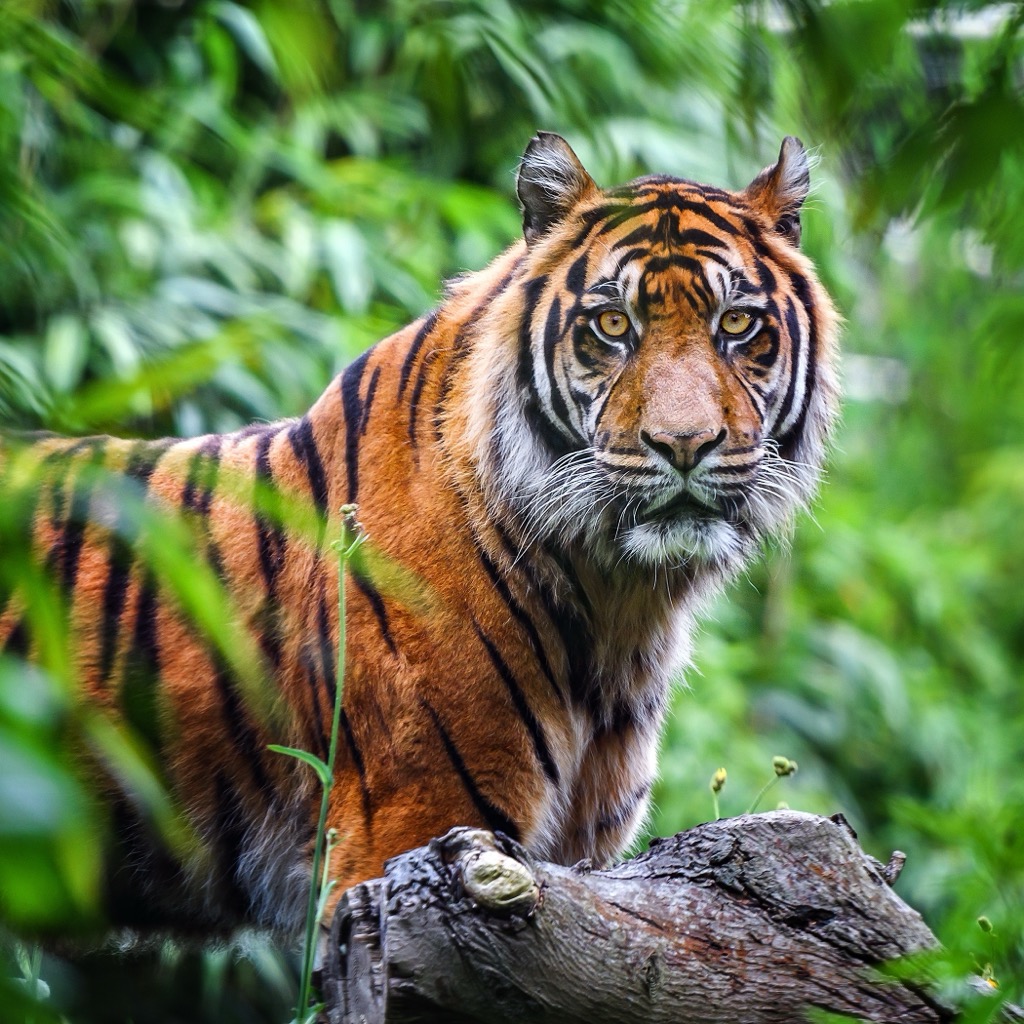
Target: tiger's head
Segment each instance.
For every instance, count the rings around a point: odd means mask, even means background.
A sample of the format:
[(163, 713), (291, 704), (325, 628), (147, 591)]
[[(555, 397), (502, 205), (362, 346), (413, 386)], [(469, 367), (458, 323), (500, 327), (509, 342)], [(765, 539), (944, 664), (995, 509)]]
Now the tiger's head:
[(607, 563), (738, 565), (763, 537), (783, 531), (815, 490), (837, 404), (835, 357), (836, 312), (800, 249), (800, 211), (809, 189), (808, 161), (802, 143), (788, 136), (777, 161), (738, 193), (662, 175), (646, 176), (607, 191), (597, 187), (564, 139), (543, 132), (532, 140), (522, 160), (516, 189), (523, 209), (525, 244), (512, 285), (494, 311), (505, 337), (500, 367), (490, 367), (496, 402), (489, 415), (491, 480), (500, 480), (501, 503), (513, 507), (529, 539), (582, 545)]

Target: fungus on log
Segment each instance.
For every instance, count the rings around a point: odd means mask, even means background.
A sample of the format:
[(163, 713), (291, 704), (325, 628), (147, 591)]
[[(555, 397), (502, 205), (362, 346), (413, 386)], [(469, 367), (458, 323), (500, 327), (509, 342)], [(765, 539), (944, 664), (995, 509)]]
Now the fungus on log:
[(764, 1024), (805, 1020), (812, 1008), (869, 1021), (929, 1023), (954, 1020), (955, 1013), (913, 982), (883, 978), (872, 966), (937, 945), (919, 915), (890, 890), (901, 863), (897, 854), (887, 869), (863, 852), (846, 822), (787, 810), (711, 822), (669, 839), (655, 840), (648, 852), (601, 872), (542, 863), (504, 836), (463, 827), (388, 862), (384, 877), (352, 888), (338, 904), (325, 961), (323, 990), (330, 1024), (399, 1024), (405, 1022), (576, 1024), (671, 1022), (678, 1024)]

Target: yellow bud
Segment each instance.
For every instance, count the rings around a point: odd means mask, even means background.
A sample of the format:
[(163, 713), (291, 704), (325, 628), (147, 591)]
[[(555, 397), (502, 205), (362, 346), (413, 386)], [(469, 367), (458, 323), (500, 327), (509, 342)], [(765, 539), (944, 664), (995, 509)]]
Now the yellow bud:
[(781, 755), (774, 757), (772, 763), (775, 774), (780, 777), (784, 777), (794, 774), (798, 769), (797, 762)]
[(710, 782), (710, 788), (712, 792), (717, 794), (723, 789), (727, 779), (727, 773), (725, 767), (721, 767), (714, 772)]

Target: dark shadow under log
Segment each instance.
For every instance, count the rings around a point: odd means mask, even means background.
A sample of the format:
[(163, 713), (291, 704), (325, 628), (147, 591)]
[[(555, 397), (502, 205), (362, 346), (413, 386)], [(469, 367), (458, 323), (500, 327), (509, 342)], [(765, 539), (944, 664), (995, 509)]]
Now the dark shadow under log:
[(464, 828), (388, 862), (385, 877), (350, 889), (339, 904), (324, 965), (324, 992), (331, 1024), (422, 1022), (585, 1024), (671, 1021), (677, 1024), (756, 1024), (807, 1020), (810, 1007), (874, 1022), (937, 1022), (954, 1020), (953, 1012), (910, 983), (881, 979), (872, 966), (937, 944), (921, 917), (893, 893), (887, 871), (861, 850), (846, 822), (782, 810), (717, 821), (654, 843), (648, 852), (608, 870), (595, 872), (537, 861), (509, 839)]

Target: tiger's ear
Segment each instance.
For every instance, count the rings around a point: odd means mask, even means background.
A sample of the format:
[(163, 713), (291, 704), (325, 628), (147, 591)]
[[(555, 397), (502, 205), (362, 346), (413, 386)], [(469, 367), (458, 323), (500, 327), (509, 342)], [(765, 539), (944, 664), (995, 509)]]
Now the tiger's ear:
[(561, 136), (548, 132), (538, 132), (530, 142), (521, 161), (517, 178), (517, 194), (522, 207), (524, 234), (528, 243), (544, 233), (567, 214), (580, 200), (597, 187), (568, 144)]
[(744, 191), (743, 195), (751, 204), (760, 209), (774, 225), (776, 231), (794, 244), (799, 245), (801, 234), (800, 210), (809, 192), (810, 184), (809, 163), (806, 151), (800, 140), (792, 136), (786, 136), (783, 141), (777, 163), (763, 170)]

